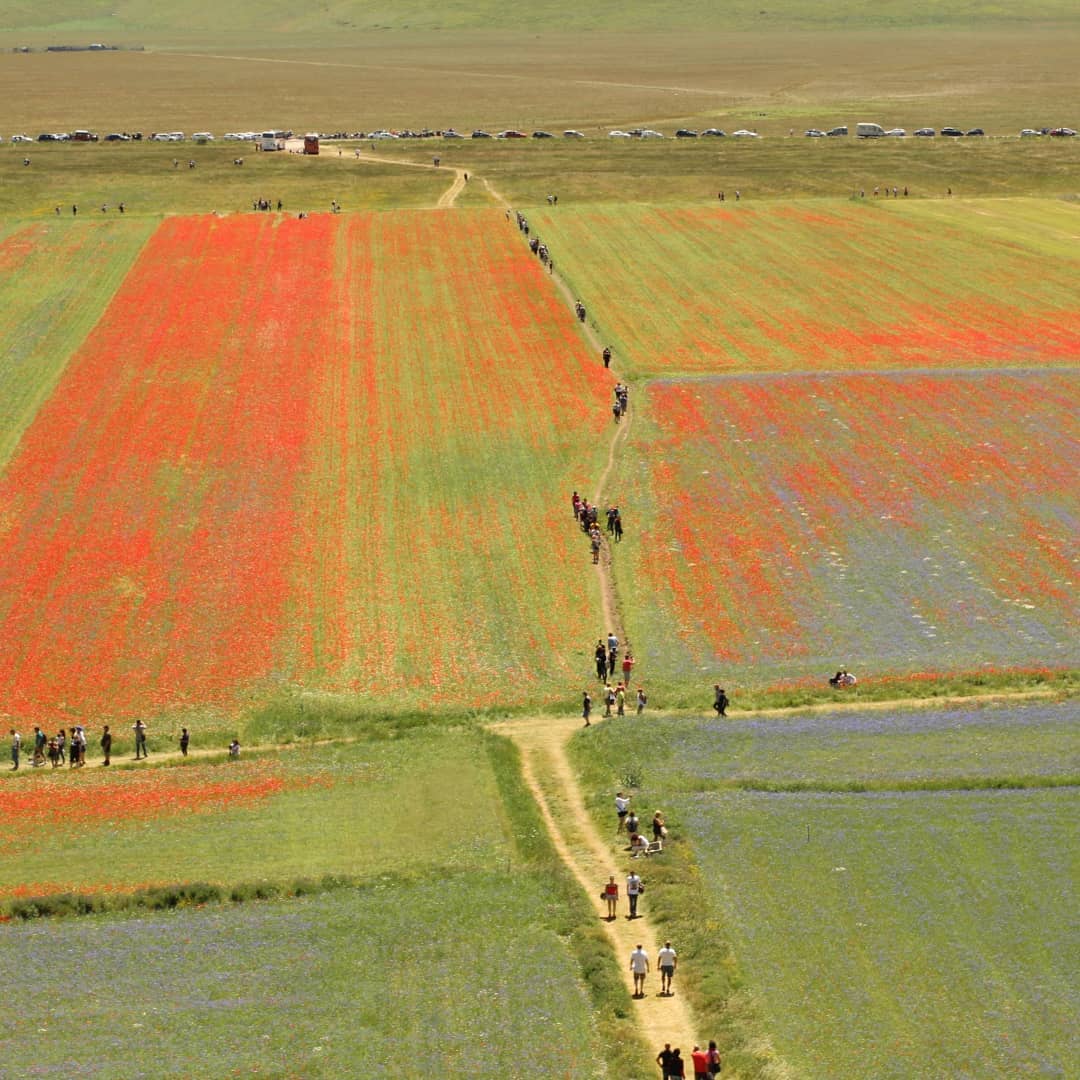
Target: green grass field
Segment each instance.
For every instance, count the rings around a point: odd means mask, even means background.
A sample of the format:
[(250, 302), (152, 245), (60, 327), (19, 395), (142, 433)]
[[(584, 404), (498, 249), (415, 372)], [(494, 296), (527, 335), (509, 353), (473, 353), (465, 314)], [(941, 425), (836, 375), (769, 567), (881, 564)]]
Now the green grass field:
[[(651, 904), (702, 969), (734, 967), (741, 1000), (753, 1003), (779, 1057), (797, 1077), (1070, 1075), (1078, 1056), (1074, 1027), (1076, 942), (1069, 914), (1078, 865), (1070, 838), (1077, 826), (1076, 789), (988, 791), (982, 785), (1031, 782), (1064, 771), (1075, 786), (1080, 752), (1075, 730), (1075, 702), (1062, 703), (812, 715), (720, 721), (665, 717), (623, 721), (576, 738), (574, 747), (599, 823), (611, 820), (610, 791), (633, 782), (639, 815), (661, 806), (667, 815), (678, 873), (650, 860)], [(845, 785), (880, 788), (874, 792), (843, 791)]]
[[(60, 909), (59, 889), (107, 904), (139, 883), (219, 883), (246, 903), (181, 905), (179, 911), (123, 912), (27, 923), (0, 919), (0, 974), (33, 1030), (10, 1028), (0, 1040), (6, 1071), (20, 1077), (46, 1068), (72, 1075), (192, 1075), (341, 1076), (396, 1068), (406, 1077), (424, 1074), (423, 1054), (436, 1052), (448, 1075), (505, 1076), (506, 1062), (524, 1053), (538, 1076), (600, 1075), (604, 1065), (626, 1070), (642, 1051), (624, 1024), (627, 998), (587, 916), (589, 906), (568, 884), (516, 773), (516, 759), (502, 741), (472, 731), (409, 731), (406, 724), (388, 738), (304, 749), (232, 763), (107, 773), (100, 769), (15, 778), (0, 790), (0, 814), (8, 841), (0, 854), (7, 894), (23, 896), (12, 909), (25, 918), (30, 894), (52, 894), (40, 909)], [(301, 874), (316, 895), (258, 901)], [(78, 1046), (69, 1041), (75, 1012)]]
[[(406, 740), (294, 749), (252, 762), (207, 764), (193, 762), (182, 768), (116, 772), (95, 768), (100, 756), (94, 752), (85, 773), (62, 769), (5, 788), (3, 797), (16, 803), (5, 815), (8, 838), (0, 865), (0, 896), (123, 889), (196, 880), (225, 885), (262, 880), (279, 881), (336, 874), (365, 879), (384, 872), (408, 875), (504, 868), (513, 843), (505, 834), (494, 781), (482, 740), (463, 732), (419, 734)], [(164, 798), (163, 814), (148, 819), (138, 808)], [(33, 793), (33, 810), (17, 800)]]
[(471, 870), (409, 882), (391, 880), (305, 899), (145, 915), (97, 915), (65, 923), (0, 928), (0, 976), (18, 1003), (20, 1022), (0, 1036), (0, 1050), (9, 1076), (32, 1076), (48, 1070), (68, 1076), (209, 1076), (324, 1077), (428, 1074), (432, 1057), (447, 1076), (505, 1077), (508, 1061), (527, 1058), (532, 1076), (597, 1075), (601, 1054), (591, 1022), (590, 1003), (573, 957), (558, 935), (545, 882), (537, 876)]

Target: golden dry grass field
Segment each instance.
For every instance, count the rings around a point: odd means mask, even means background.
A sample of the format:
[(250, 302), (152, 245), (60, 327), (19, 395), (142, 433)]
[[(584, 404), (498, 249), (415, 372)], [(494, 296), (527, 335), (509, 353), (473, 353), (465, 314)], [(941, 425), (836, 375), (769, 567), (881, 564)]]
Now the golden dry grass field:
[[(1024, 126), (1077, 125), (1075, 61), (1080, 29), (1074, 24), (1003, 27), (750, 31), (711, 25), (699, 31), (678, 28), (642, 34), (614, 29), (571, 34), (551, 28), (528, 34), (506, 30), (345, 32), (332, 44), (316, 35), (284, 35), (267, 45), (241, 36), (207, 45), (175, 36), (136, 52), (0, 53), (0, 92), (9, 104), (0, 135), (90, 127), (99, 130), (247, 130), (269, 126), (306, 130), (370, 130), (377, 127), (580, 129), (593, 136), (616, 126), (641, 125), (750, 128), (771, 136), (869, 119), (891, 126), (981, 126), (991, 134), (1015, 134)], [(15, 48), (24, 38), (0, 31), (1, 45)]]

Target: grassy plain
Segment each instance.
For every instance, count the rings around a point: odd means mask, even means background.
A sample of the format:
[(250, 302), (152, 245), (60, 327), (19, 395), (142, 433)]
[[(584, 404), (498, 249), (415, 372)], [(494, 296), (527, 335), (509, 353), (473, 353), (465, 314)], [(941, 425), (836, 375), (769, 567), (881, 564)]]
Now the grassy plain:
[(907, 178), (885, 174), (864, 188), (867, 197), (847, 201), (735, 202), (729, 186), (726, 202), (675, 208), (613, 204), (601, 207), (540, 209), (530, 212), (530, 224), (544, 239), (576, 294), (583, 297), (603, 338), (612, 344), (624, 372), (633, 375), (909, 368), (1005, 367), (1071, 364), (1075, 360), (1080, 309), (1075, 283), (1080, 263), (1074, 238), (1080, 228), (1080, 203), (1057, 200), (924, 199), (924, 191), (913, 185), (909, 199), (874, 197), (874, 186), (904, 184)]
[(299, 900), (145, 915), (90, 916), (72, 925), (41, 924), (0, 927), (3, 944), (0, 974), (29, 1033), (11, 1026), (0, 1039), (7, 1075), (34, 1076), (49, 1070), (67, 1076), (219, 1076), (318, 1077), (427, 1075), (432, 1057), (447, 1076), (505, 1077), (508, 1063), (528, 1057), (530, 1076), (595, 1075), (601, 1067), (588, 999), (573, 958), (553, 928), (548, 890), (538, 877), (471, 871), (424, 881), (392, 881)]
[(0, 817), (7, 838), (0, 861), (0, 897), (122, 890), (198, 880), (221, 886), (337, 874), (359, 879), (387, 873), (408, 876), (503, 869), (512, 853), (512, 839), (506, 835), (497, 789), (482, 739), (459, 731), (418, 733), (405, 739), (295, 749), (238, 763), (208, 764), (193, 758), (182, 767), (114, 771), (99, 768), (95, 745), (85, 770), (58, 769), (5, 784), (0, 792)]
[[(353, 149), (331, 150), (319, 158), (283, 153), (258, 154), (250, 143), (229, 143), (204, 146), (189, 144), (98, 144), (38, 144), (20, 149), (19, 145), (0, 147), (0, 213), (9, 218), (53, 218), (58, 205), (64, 218), (72, 218), (71, 204), (78, 205), (80, 217), (103, 221), (118, 218), (118, 203), (125, 202), (125, 218), (251, 211), (253, 199), (281, 200), (286, 213), (329, 211), (333, 199), (347, 211), (433, 206), (452, 181), (452, 175), (427, 170), (356, 161)], [(23, 166), (24, 155), (30, 157), (31, 166)], [(235, 158), (243, 158), (243, 166), (234, 165)]]
[(333, 43), (349, 36), (400, 28), (414, 31), (499, 28), (531, 31), (557, 29), (654, 31), (673, 26), (685, 29), (827, 27), (838, 30), (875, 26), (890, 30), (907, 26), (947, 27), (1020, 26), (1057, 21), (1076, 23), (1076, 10), (1065, 0), (1032, 0), (1018, 13), (990, 0), (973, 0), (960, 6), (927, 0), (881, 0), (839, 0), (825, 7), (800, 0), (777, 0), (764, 11), (756, 0), (728, 0), (721, 8), (702, 0), (687, 3), (602, 0), (586, 9), (563, 0), (543, 0), (519, 15), (510, 13), (495, 0), (453, 0), (434, 9), (420, 0), (402, 2), (339, 0), (311, 9), (299, 9), (283, 0), (265, 0), (224, 8), (207, 0), (193, 0), (182, 12), (164, 8), (150, 0), (93, 0), (89, 3), (61, 0), (42, 10), (7, 0), (0, 7), (0, 26), (6, 32), (20, 32), (22, 40), (40, 39), (85, 41), (87, 33), (107, 41), (227, 40), (234, 35), (262, 43), (310, 38)]
[[(541, 29), (510, 28), (493, 23), (466, 31), (405, 28), (358, 31), (330, 23), (325, 32), (245, 33), (241, 36), (207, 34), (180, 32), (139, 38), (150, 47), (146, 52), (0, 54), (0, 93), (15, 104), (5, 123), (28, 134), (88, 126), (102, 130), (245, 130), (271, 126), (307, 130), (370, 130), (380, 127), (580, 128), (593, 135), (612, 127), (629, 125), (751, 127), (773, 136), (872, 118), (888, 126), (981, 126), (993, 134), (1016, 133), (1023, 127), (1076, 123), (1074, 59), (1079, 32), (1076, 17), (1057, 24), (1014, 19), (978, 22), (967, 11), (966, 26), (901, 27), (875, 22), (873, 4), (867, 4), (869, 18), (844, 26), (792, 27), (771, 13), (756, 27), (740, 26), (726, 4), (704, 17), (687, 12), (643, 34), (629, 11), (598, 15), (610, 25), (582, 32), (575, 22), (595, 17), (591, 7)], [(85, 42), (88, 31), (73, 29), (65, 38)], [(813, 12), (834, 14), (832, 3)]]
[(0, 359), (0, 468), (7, 462), (21, 435), (59, 379), (68, 360), (96, 322), (151, 231), (151, 223), (130, 221), (104, 226), (74, 227), (67, 221), (10, 226), (0, 238), (0, 339), (5, 343)]
[[(1038, 782), (1065, 767), (1076, 783), (1075, 701), (1061, 703), (767, 718), (705, 723), (666, 717), (612, 723), (576, 737), (573, 748), (597, 821), (608, 824), (612, 789), (632, 787), (639, 815), (663, 807), (671, 833), (670, 852), (648, 866), (651, 909), (683, 947), (681, 968), (703, 973), (688, 991), (720, 1012), (755, 1013), (781, 1061), (796, 1075), (839, 1077), (960, 1076), (1069, 1075), (1078, 1055), (1074, 1030), (1076, 944), (1069, 920), (1077, 868), (1071, 837), (1077, 825), (1075, 788), (979, 791), (996, 783)], [(728, 989), (710, 1000), (722, 971)]]

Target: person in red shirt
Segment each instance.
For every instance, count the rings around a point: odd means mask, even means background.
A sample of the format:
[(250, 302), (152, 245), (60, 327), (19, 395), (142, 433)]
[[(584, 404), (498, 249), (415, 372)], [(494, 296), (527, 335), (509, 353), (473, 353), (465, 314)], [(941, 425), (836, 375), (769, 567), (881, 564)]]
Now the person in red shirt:
[(709, 1076), (708, 1067), (708, 1052), (695, 1045), (693, 1049), (691, 1057), (693, 1066), (695, 1080), (708, 1080)]
[(635, 663), (633, 656), (629, 648), (624, 656), (622, 663), (623, 679), (623, 685), (629, 689), (632, 670)]

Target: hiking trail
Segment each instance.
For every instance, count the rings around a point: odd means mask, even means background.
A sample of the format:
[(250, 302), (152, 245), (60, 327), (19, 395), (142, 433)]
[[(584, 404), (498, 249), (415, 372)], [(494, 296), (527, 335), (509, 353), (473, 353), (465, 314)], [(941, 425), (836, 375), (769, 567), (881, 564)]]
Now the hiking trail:
[[(492, 726), (494, 730), (511, 738), (520, 749), (523, 778), (540, 809), (556, 851), (585, 892), (608, 937), (629, 993), (634, 992), (628, 958), (639, 942), (649, 954), (651, 969), (645, 983), (645, 998), (632, 1000), (634, 1026), (654, 1054), (667, 1042), (681, 1048), (687, 1061), (695, 1041), (705, 1046), (701, 1038), (695, 1040), (691, 1018), (680, 989), (681, 969), (675, 973), (673, 997), (659, 997), (660, 976), (656, 966), (656, 954), (663, 942), (650, 917), (648, 888), (639, 901), (639, 918), (629, 921), (625, 887), (628, 870), (633, 866), (648, 886), (650, 859), (664, 859), (664, 854), (631, 860), (626, 848), (626, 834), (615, 834), (616, 816), (612, 804), (610, 836), (602, 836), (591, 818), (566, 751), (569, 740), (582, 722), (579, 717), (519, 717)], [(620, 886), (619, 915), (614, 922), (606, 922), (606, 903), (600, 899), (600, 891), (612, 873)]]

